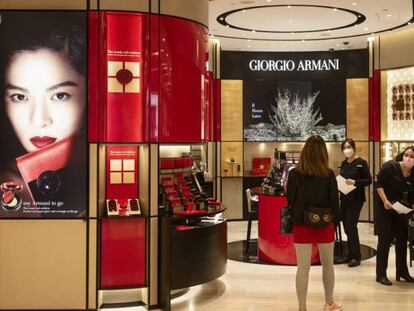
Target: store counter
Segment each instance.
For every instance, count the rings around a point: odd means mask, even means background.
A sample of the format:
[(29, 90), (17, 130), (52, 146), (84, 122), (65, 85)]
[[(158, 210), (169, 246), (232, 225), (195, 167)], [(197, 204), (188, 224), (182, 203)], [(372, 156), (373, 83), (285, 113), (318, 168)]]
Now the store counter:
[[(287, 206), (287, 198), (284, 196), (279, 196), (263, 192), (261, 187), (252, 188), (252, 192), (258, 195), (259, 199), (259, 205), (258, 209), (259, 213), (258, 222), (258, 259), (262, 261), (273, 263), (291, 265), (296, 265), (296, 255), (293, 240), (293, 234), (282, 234), (280, 229), (281, 209)], [(313, 247), (311, 260), (312, 264), (319, 263), (319, 256), (317, 247), (315, 244)]]

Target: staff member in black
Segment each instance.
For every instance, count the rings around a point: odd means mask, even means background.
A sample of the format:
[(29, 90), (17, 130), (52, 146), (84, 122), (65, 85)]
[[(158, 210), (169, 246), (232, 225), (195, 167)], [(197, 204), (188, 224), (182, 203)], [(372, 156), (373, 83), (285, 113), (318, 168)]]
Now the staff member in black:
[(388, 264), (389, 249), (392, 239), (396, 239), (395, 247), (396, 257), (396, 281), (402, 279), (408, 282), (414, 282), (414, 279), (409, 274), (407, 263), (408, 217), (404, 214), (399, 214), (393, 209), (392, 204), (398, 201), (413, 208), (414, 198), (414, 146), (410, 146), (403, 152), (403, 156), (396, 157), (402, 161), (389, 161), (385, 163), (378, 174), (377, 183), (377, 192), (375, 208), (375, 228), (378, 235), (377, 257), (376, 270), (376, 281), (384, 285), (392, 285), (387, 276), (386, 272)]
[(373, 183), (367, 162), (363, 159), (357, 156), (355, 143), (353, 139), (348, 138), (341, 144), (341, 148), (346, 158), (341, 165), (340, 175), (341, 175), (345, 178), (348, 185), (353, 185), (357, 188), (345, 195), (341, 193), (341, 214), (344, 227), (347, 238), (347, 242), (348, 254), (345, 262), (348, 262), (348, 267), (355, 267), (360, 265), (361, 257), (360, 244), (357, 225), (362, 207), (366, 199), (365, 196), (365, 187)]

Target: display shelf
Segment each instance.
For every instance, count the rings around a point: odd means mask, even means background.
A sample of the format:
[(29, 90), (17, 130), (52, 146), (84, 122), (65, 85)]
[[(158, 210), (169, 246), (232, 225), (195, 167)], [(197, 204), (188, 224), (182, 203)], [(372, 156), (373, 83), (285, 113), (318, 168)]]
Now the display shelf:
[(185, 211), (176, 212), (174, 215), (175, 218), (177, 218), (184, 217), (182, 218), (193, 217), (208, 216), (218, 214), (224, 212), (227, 208), (223, 206), (219, 209), (212, 211), (201, 210)]

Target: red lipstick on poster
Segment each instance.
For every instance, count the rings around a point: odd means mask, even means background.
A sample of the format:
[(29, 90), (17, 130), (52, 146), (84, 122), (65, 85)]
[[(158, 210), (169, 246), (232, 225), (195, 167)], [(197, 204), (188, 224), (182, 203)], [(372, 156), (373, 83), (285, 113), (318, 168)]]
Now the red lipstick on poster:
[(33, 137), (30, 140), (33, 145), (38, 148), (42, 148), (55, 142), (57, 138), (50, 137), (46, 136), (41, 137), (37, 136)]

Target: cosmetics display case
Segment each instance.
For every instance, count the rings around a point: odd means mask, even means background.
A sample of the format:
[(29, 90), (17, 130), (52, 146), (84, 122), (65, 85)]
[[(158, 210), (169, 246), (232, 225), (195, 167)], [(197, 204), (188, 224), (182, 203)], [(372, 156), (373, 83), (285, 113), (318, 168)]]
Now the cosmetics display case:
[(149, 208), (148, 204), (149, 200), (148, 186), (149, 182), (149, 172), (148, 167), (150, 146), (146, 144), (97, 144), (98, 181), (97, 192), (100, 246), (98, 265), (99, 269), (98, 280), (99, 305), (110, 303), (114, 292), (124, 292), (131, 296), (127, 299), (118, 297), (116, 302), (141, 301), (146, 301), (146, 294), (149, 286), (148, 279), (149, 266), (148, 262)]
[(176, 145), (164, 144), (160, 146), (159, 175), (159, 198), (160, 210), (168, 216), (169, 229), (171, 237), (171, 290), (177, 290), (201, 284), (215, 279), (225, 273), (227, 258), (227, 223), (223, 213), (226, 209), (224, 204), (214, 197), (214, 187), (210, 187), (214, 179), (209, 170), (209, 156), (212, 152), (211, 147), (206, 144)]
[(414, 67), (405, 67), (400, 69), (386, 70), (381, 72), (381, 142), (380, 155), (381, 165), (388, 160), (394, 159), (397, 154), (404, 151), (405, 148), (414, 145), (414, 120), (413, 116), (414, 110)]

